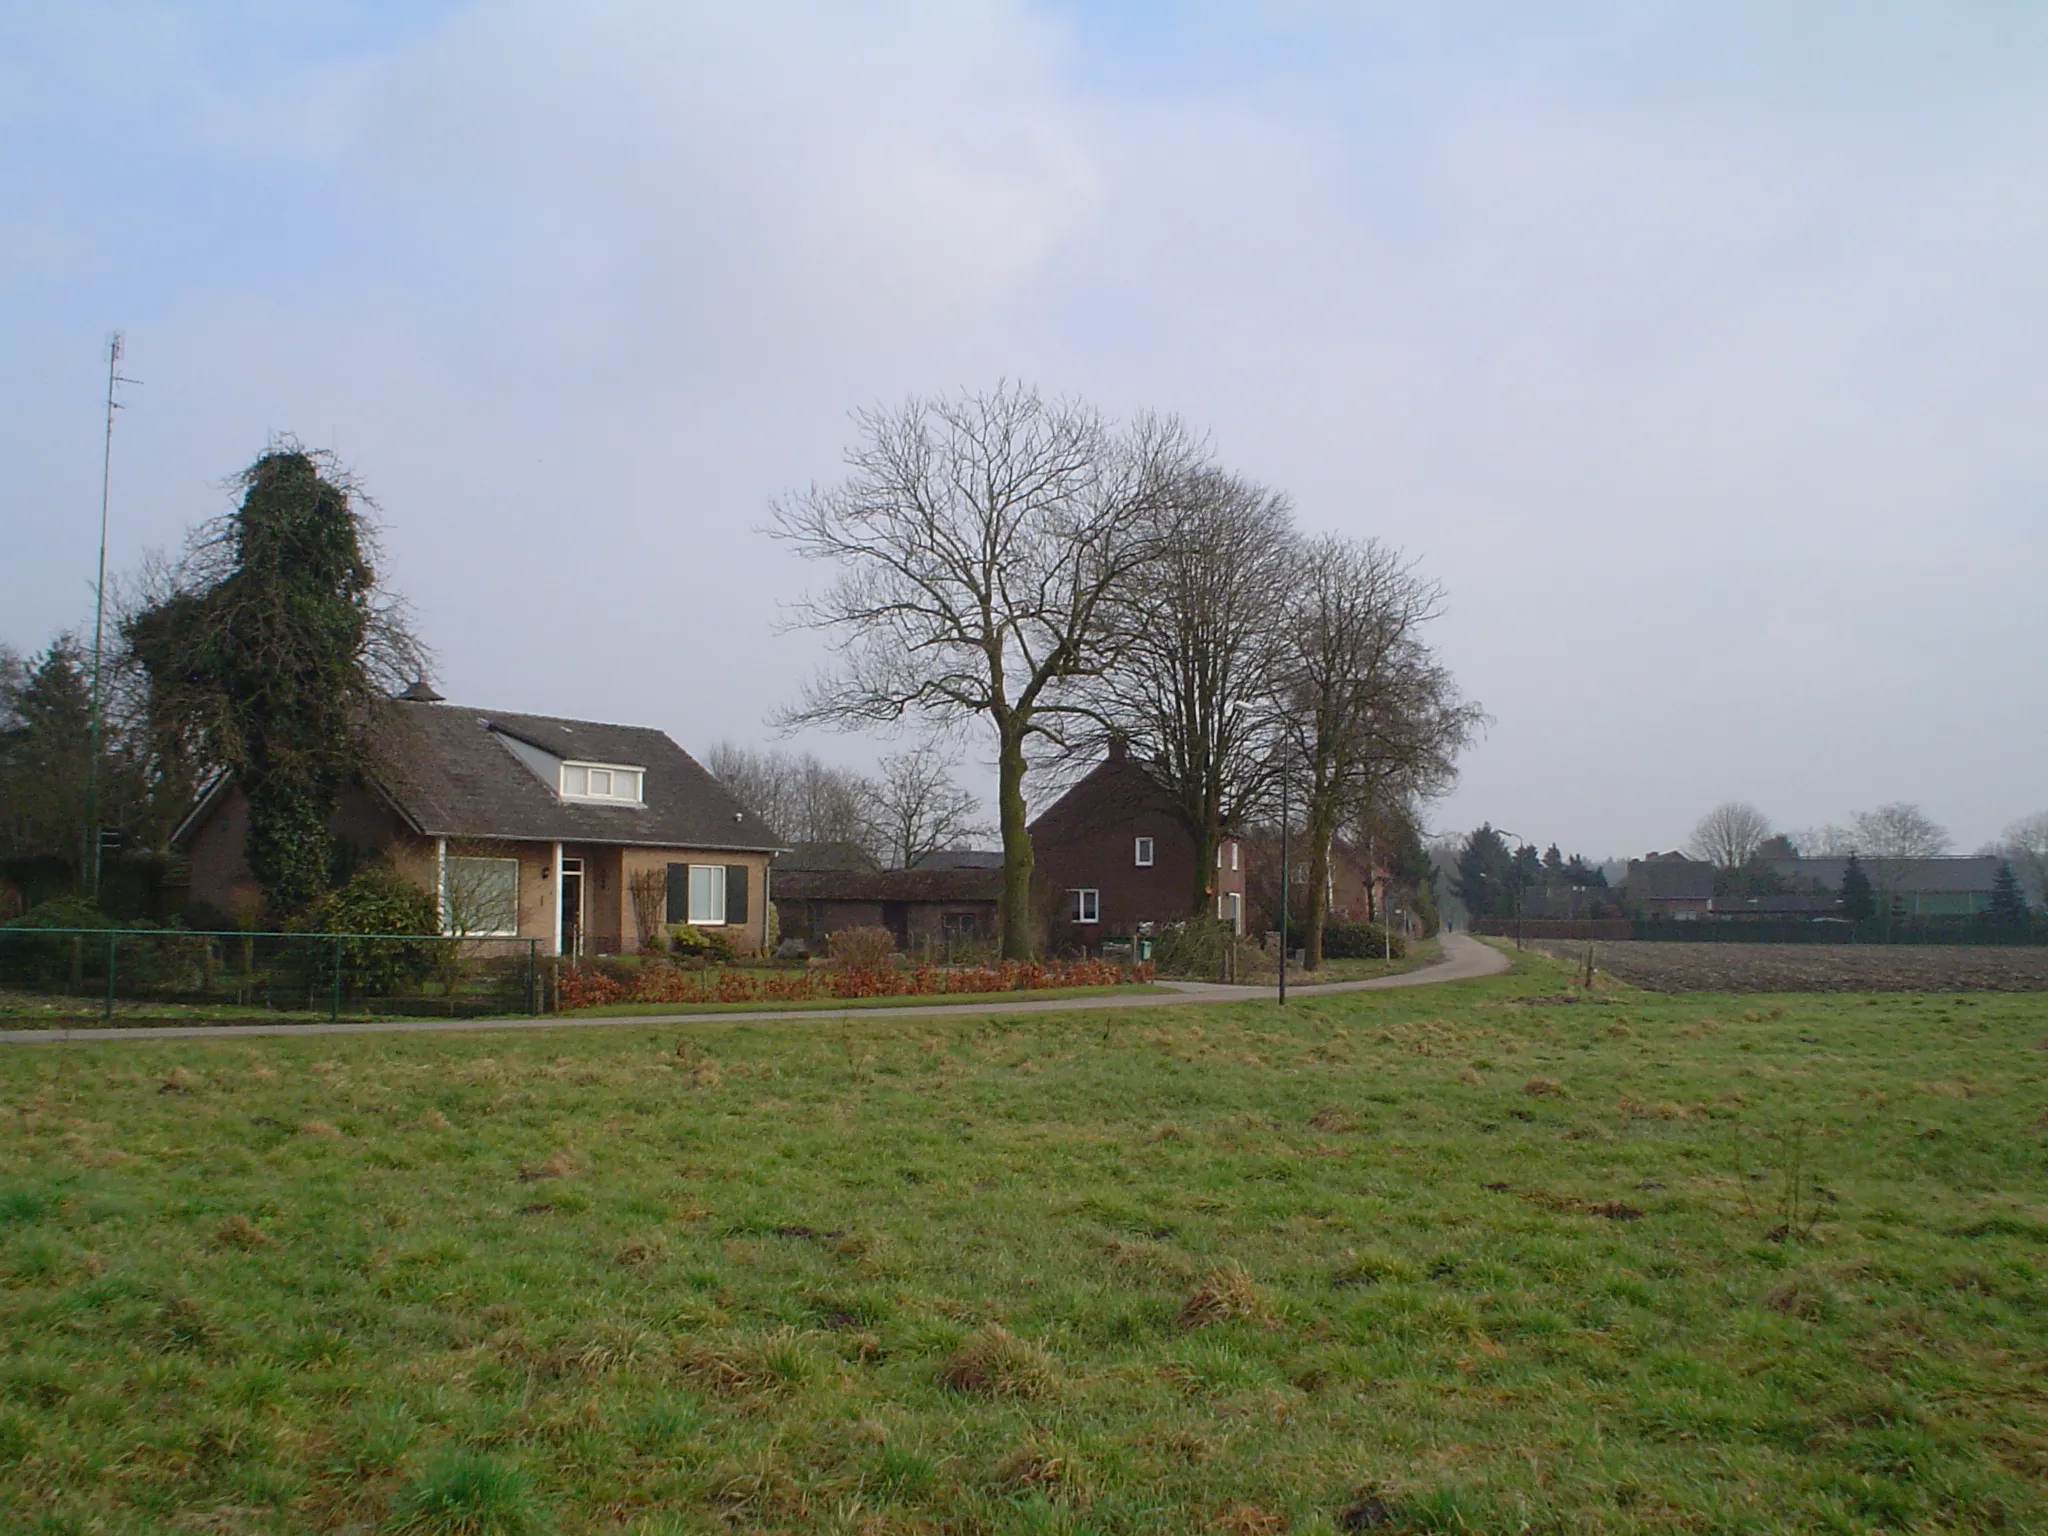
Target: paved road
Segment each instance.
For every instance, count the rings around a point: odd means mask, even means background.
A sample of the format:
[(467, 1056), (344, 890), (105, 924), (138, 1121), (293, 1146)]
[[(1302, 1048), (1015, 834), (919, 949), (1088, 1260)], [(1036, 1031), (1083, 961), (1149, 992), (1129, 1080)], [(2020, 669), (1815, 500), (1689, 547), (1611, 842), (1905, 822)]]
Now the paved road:
[[(584, 1017), (166, 1026), (0, 1031), (0, 1043), (26, 1044), (85, 1043), (118, 1040), (225, 1038), (288, 1035), (390, 1034), (583, 1028), (711, 1022), (862, 1019), (1083, 1011), (1273, 999), (1275, 988), (1169, 981), (1166, 991), (1063, 999), (944, 1003), (852, 1010), (807, 1009), (732, 1013), (670, 1013)], [(1461, 933), (1442, 935), (1443, 957), (1411, 972), (1359, 981), (1289, 985), (1289, 998), (1439, 984), (1496, 974), (1509, 968), (1510, 957)]]

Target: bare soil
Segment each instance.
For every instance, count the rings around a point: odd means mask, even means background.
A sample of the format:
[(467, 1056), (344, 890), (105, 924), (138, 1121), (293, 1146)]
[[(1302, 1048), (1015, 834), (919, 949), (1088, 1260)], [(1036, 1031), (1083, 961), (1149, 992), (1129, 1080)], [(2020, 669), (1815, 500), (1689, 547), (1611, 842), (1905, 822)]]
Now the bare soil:
[[(1939, 992), (2048, 990), (2048, 947), (1703, 943), (1616, 941), (1592, 943), (1596, 968), (1632, 985), (1659, 992)], [(1570, 962), (1583, 962), (1588, 941), (1535, 941), (1529, 946)]]

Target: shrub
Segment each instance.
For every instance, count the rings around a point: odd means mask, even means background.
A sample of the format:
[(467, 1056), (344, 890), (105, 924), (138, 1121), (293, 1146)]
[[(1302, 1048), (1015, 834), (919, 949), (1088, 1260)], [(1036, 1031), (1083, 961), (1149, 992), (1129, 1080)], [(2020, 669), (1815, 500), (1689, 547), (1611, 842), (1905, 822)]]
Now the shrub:
[[(1325, 926), (1323, 937), (1323, 955), (1327, 958), (1380, 958), (1387, 954), (1389, 934), (1382, 925), (1370, 923), (1332, 923)], [(1403, 958), (1406, 951), (1406, 938), (1398, 932), (1391, 935), (1391, 953), (1393, 958)]]
[(1161, 925), (1154, 938), (1153, 961), (1162, 974), (1211, 980), (1221, 974), (1227, 950), (1236, 942), (1236, 936), (1229, 924), (1212, 918), (1193, 918), (1183, 922)]
[[(340, 946), (343, 985), (354, 994), (382, 995), (419, 982), (432, 969), (438, 956), (438, 918), (432, 897), (388, 865), (379, 863), (362, 868), (346, 885), (315, 900), (294, 926), (301, 931), (325, 934), (419, 936), (419, 943), (404, 943), (367, 937), (353, 938)], [(317, 944), (313, 962), (321, 984), (331, 984), (334, 956), (330, 946)]]
[(839, 929), (830, 936), (829, 951), (834, 966), (843, 973), (873, 973), (887, 971), (891, 967), (895, 952), (895, 938), (888, 929), (878, 926)]
[[(85, 941), (76, 936), (53, 934), (34, 937), (8, 937), (0, 940), (0, 981), (21, 987), (60, 986), (82, 982), (89, 966), (98, 967), (106, 946), (94, 939), (92, 954), (86, 954)], [(120, 926), (89, 901), (75, 897), (59, 897), (37, 904), (21, 916), (3, 925), (7, 930), (74, 929), (111, 930)]]
[(733, 954), (729, 940), (722, 932), (708, 931), (688, 923), (668, 924), (667, 932), (671, 945), (677, 953), (706, 959), (715, 964), (723, 965), (732, 962)]

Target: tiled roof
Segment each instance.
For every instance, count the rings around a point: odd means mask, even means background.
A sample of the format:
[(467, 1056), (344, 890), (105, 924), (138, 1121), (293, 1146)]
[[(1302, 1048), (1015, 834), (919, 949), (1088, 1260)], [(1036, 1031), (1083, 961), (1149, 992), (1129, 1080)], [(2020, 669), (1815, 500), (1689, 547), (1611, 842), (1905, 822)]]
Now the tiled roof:
[[(663, 732), (649, 728), (492, 711), (457, 705), (395, 701), (384, 706), (378, 722), (376, 782), (408, 820), (424, 835), (626, 844), (738, 851), (772, 851), (780, 845), (774, 833)], [(541, 773), (551, 760), (583, 761), (643, 768), (643, 807), (564, 801)]]
[(866, 902), (994, 902), (1000, 899), (1003, 875), (1000, 869), (801, 870), (783, 871), (778, 868), (772, 875), (773, 899)]
[(922, 856), (913, 867), (922, 870), (993, 869), (1001, 869), (1004, 855), (998, 850), (951, 849), (931, 852)]
[[(1897, 859), (1862, 858), (1859, 862), (1874, 886), (1890, 893), (1990, 893), (2001, 860), (1994, 855)], [(1801, 884), (1811, 883), (1829, 891), (1840, 891), (1847, 858), (1792, 858), (1769, 861), (1769, 867), (1789, 881)]]
[(779, 878), (787, 872), (839, 870), (875, 870), (880, 867), (865, 849), (851, 841), (799, 843), (792, 845), (777, 858), (773, 866)]
[(1674, 858), (1655, 857), (1645, 860), (1630, 860), (1623, 888), (1638, 900), (1710, 900), (1713, 894), (1715, 866), (1706, 862)]

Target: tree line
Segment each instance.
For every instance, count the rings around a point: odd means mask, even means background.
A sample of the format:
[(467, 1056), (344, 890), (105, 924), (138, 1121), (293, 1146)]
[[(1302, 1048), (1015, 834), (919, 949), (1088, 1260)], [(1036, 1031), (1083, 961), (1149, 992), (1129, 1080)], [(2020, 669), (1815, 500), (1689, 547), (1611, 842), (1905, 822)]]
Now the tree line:
[[(1842, 858), (1849, 862), (1841, 893), (1844, 915), (1858, 921), (1878, 915), (1884, 901), (1889, 870), (1901, 861), (1950, 855), (1954, 845), (1950, 833), (1914, 803), (1893, 802), (1852, 814), (1846, 822), (1779, 833), (1760, 809), (1745, 801), (1728, 801), (1702, 815), (1688, 841), (1687, 852), (1714, 865), (1717, 896), (1759, 896), (1785, 893), (1788, 882), (1771, 861), (1786, 858)], [(1979, 856), (1998, 858), (1989, 914), (1994, 919), (2025, 923), (2030, 906), (2048, 905), (2048, 810), (2011, 822), (1998, 838), (1978, 849)]]
[(984, 726), (994, 753), (1003, 861), (1002, 950), (1010, 958), (1030, 954), (1033, 857), (1027, 829), (1027, 774), (1098, 753), (1117, 736), (1151, 769), (1196, 848), (1189, 913), (1207, 911), (1214, 851), (1228, 831), (1277, 818), (1284, 786), (1308, 870), (1303, 933), (1310, 964), (1319, 961), (1332, 843), (1341, 831), (1416, 805), (1451, 784), (1458, 753), (1483, 721), (1426, 639), (1444, 596), (1398, 549), (1377, 539), (1304, 534), (1285, 495), (1216, 465), (1207, 444), (1173, 416), (1143, 415), (1119, 426), (1089, 404), (1010, 384), (986, 392), (926, 398), (858, 414), (845, 479), (779, 501), (771, 532), (832, 572), (828, 585), (796, 607), (795, 622), (833, 636), (835, 658), (779, 718), (786, 727), (878, 728)]
[(1532, 843), (1520, 842), (1510, 845), (1508, 836), (1487, 822), (1472, 831), (1456, 846), (1451, 859), (1451, 887), (1471, 918), (1509, 920), (1522, 911), (1531, 890), (1604, 891), (1609, 884), (1604, 870), (1577, 853), (1566, 857), (1554, 841), (1540, 853)]
[[(845, 479), (779, 501), (770, 532), (831, 569), (830, 583), (795, 608), (792, 620), (833, 637), (833, 659), (777, 721), (782, 727), (921, 728), (934, 740), (970, 721), (985, 727), (998, 771), (996, 821), (1004, 856), (1002, 940), (1006, 957), (1030, 955), (1033, 859), (1026, 827), (1026, 774), (1053, 775), (1122, 739), (1156, 777), (1198, 852), (1188, 912), (1208, 911), (1215, 852), (1226, 833), (1277, 822), (1284, 791), (1308, 878), (1301, 921), (1311, 964), (1319, 958), (1331, 847), (1341, 834), (1402, 844), (1387, 828), (1419, 826), (1416, 808), (1452, 783), (1458, 753), (1484, 720), (1427, 641), (1443, 592), (1385, 541), (1304, 533), (1285, 494), (1219, 467), (1206, 443), (1174, 417), (1143, 415), (1119, 426), (1088, 404), (1007, 385), (859, 413)], [(334, 458), (281, 441), (239, 476), (240, 505), (195, 532), (180, 560), (152, 564), (118, 607), (99, 760), (80, 725), (92, 708), (80, 646), (66, 636), (30, 660), (0, 655), (0, 862), (17, 877), (37, 861), (81, 886), (100, 827), (89, 826), (83, 784), (96, 778), (107, 821), (132, 848), (162, 849), (202, 783), (229, 773), (249, 797), (248, 860), (275, 920), (301, 912), (347, 873), (330, 824), (339, 791), (374, 762), (374, 703), (425, 672), (426, 657), (403, 605), (379, 583), (374, 505)], [(906, 863), (979, 831), (977, 805), (950, 780), (951, 759), (930, 743), (887, 758), (874, 778), (829, 770), (811, 758), (722, 745), (710, 765), (782, 833), (861, 843), (886, 863)]]

